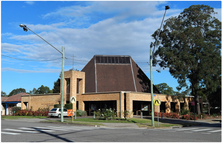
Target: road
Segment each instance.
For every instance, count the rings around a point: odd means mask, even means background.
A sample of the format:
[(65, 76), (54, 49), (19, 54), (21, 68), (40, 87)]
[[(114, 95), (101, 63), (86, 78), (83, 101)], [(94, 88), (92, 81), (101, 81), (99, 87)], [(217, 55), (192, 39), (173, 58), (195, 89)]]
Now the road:
[(220, 124), (215, 124), (204, 126), (189, 127), (169, 129), (123, 129), (100, 127), (85, 126), (73, 125), (62, 124), (48, 123), (30, 122), (7, 120), (2, 120), (1, 127), (1, 141), (4, 142), (221, 142), (221, 128)]

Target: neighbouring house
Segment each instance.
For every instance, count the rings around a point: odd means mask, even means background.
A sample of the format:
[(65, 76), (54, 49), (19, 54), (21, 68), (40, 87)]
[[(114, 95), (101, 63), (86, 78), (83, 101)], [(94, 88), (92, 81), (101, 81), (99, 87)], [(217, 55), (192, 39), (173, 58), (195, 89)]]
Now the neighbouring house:
[(20, 93), (13, 95), (9, 97), (1, 97), (2, 102), (2, 106), (1, 115), (9, 115), (13, 114), (11, 112), (11, 108), (16, 106), (17, 107), (21, 107), (21, 96), (24, 95), (30, 95), (28, 94), (23, 92), (21, 93)]
[[(150, 80), (142, 70), (130, 56), (106, 55), (95, 55), (86, 65), (81, 71), (76, 71), (72, 70), (64, 72), (64, 91), (63, 104), (70, 103), (70, 97), (74, 96), (76, 99), (76, 103), (73, 104), (74, 112), (77, 109), (81, 110), (86, 111), (88, 115), (92, 115), (94, 111), (107, 107), (116, 110), (118, 116), (123, 117), (123, 111), (127, 110), (131, 113), (129, 117), (140, 114), (142, 110), (143, 115), (149, 115), (151, 111), (151, 105)], [(156, 105), (154, 111), (173, 112), (180, 112), (181, 108), (189, 109), (191, 106), (192, 97), (187, 97), (184, 101), (180, 101), (177, 96), (173, 96), (161, 94), (155, 86), (153, 86), (154, 92), (154, 99), (160, 99), (161, 103), (158, 109)], [(61, 98), (61, 94), (46, 94), (44, 95), (22, 95), (21, 105), (22, 109), (30, 108), (30, 106), (34, 110), (48, 106), (53, 109), (53, 104), (60, 104)], [(60, 82), (62, 84), (62, 78)], [(60, 85), (60, 86), (62, 90), (62, 86)]]

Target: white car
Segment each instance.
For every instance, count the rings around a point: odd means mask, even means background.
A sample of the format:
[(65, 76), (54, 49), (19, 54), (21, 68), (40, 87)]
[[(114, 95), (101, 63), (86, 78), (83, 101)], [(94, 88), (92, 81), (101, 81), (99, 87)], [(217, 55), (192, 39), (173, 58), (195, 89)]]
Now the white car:
[[(48, 116), (52, 116), (60, 118), (61, 116), (61, 108), (54, 108), (50, 110), (48, 114)], [(67, 116), (67, 109), (63, 108), (63, 116)]]

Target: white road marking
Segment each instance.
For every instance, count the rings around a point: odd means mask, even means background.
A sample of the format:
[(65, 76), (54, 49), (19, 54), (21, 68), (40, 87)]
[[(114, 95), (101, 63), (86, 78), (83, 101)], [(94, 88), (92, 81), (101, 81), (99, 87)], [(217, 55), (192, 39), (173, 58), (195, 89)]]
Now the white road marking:
[(207, 131), (212, 133), (217, 132), (221, 132), (221, 130), (215, 130), (211, 131)]
[(192, 132), (197, 132), (202, 131), (213, 130), (211, 129), (200, 129), (198, 130), (192, 130)]
[(20, 132), (33, 133), (37, 133), (39, 132), (33, 131), (27, 131), (14, 129), (2, 129), (4, 130), (16, 132)]
[(6, 134), (15, 135), (19, 135), (21, 133), (17, 133), (7, 132), (1, 132), (1, 134)]
[[(22, 127), (18, 129), (27, 130), (37, 131), (50, 132), (55, 132), (52, 130), (46, 130), (48, 129), (45, 130), (40, 129), (36, 127), (32, 127), (28, 128), (24, 127)], [(45, 127), (43, 128), (45, 129)]]
[(194, 129), (199, 129), (197, 128), (181, 128), (179, 129), (175, 129), (173, 130), (180, 131), (191, 130), (192, 131)]

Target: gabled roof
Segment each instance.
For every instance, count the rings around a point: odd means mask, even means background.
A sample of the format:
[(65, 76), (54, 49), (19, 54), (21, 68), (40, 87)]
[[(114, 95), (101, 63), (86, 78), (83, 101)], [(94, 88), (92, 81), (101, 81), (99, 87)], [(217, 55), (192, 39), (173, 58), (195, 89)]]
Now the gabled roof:
[[(85, 74), (85, 91), (86, 93), (91, 92), (101, 92), (122, 91), (126, 91), (145, 92), (150, 93), (150, 81), (146, 75), (134, 61), (130, 56), (119, 55), (95, 55), (82, 70)], [(154, 93), (159, 93), (159, 92), (155, 86), (154, 87)]]
[(1, 97), (3, 103), (4, 102), (20, 102), (21, 100), (21, 96), (24, 95), (30, 95), (28, 94), (23, 92), (21, 93), (20, 93), (13, 95), (9, 97)]

